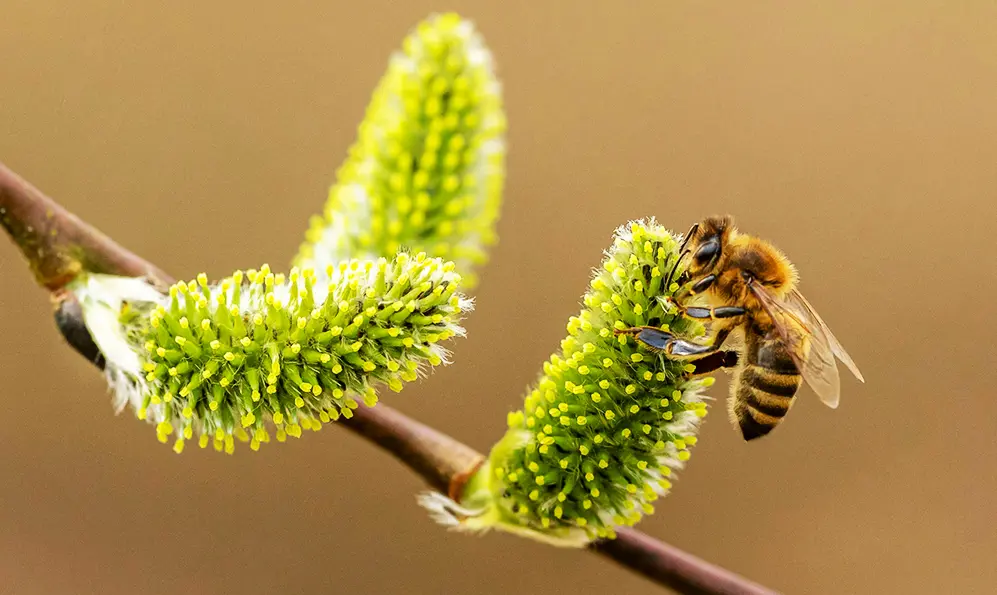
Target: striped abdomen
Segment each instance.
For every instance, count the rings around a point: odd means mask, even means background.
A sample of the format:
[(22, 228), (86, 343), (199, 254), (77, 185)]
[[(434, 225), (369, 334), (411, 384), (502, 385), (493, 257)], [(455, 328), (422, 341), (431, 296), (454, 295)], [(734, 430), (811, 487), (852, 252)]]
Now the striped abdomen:
[(737, 421), (745, 440), (751, 440), (766, 435), (780, 423), (791, 407), (802, 380), (799, 370), (774, 329), (764, 336), (750, 332), (746, 333), (743, 359), (733, 379), (730, 404), (732, 419)]

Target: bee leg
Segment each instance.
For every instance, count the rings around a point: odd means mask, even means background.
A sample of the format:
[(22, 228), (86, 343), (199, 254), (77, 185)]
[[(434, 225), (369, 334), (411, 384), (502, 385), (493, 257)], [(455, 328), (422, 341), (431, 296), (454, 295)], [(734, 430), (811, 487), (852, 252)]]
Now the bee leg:
[(652, 350), (666, 353), (672, 343), (677, 340), (673, 334), (658, 328), (649, 326), (639, 326), (620, 330), (618, 329), (614, 330), (614, 336), (625, 335), (634, 335), (637, 340)]
[(683, 314), (691, 318), (700, 319), (726, 319), (739, 317), (746, 314), (746, 309), (739, 306), (723, 306), (714, 308), (698, 307), (686, 307), (682, 308)]
[(713, 353), (691, 361), (695, 368), (693, 375), (703, 375), (712, 373), (721, 368), (733, 368), (738, 365), (739, 355), (736, 351), (717, 351)]
[(739, 306), (701, 307), (688, 307), (681, 305), (671, 298), (665, 298), (668, 302), (676, 308), (681, 315), (698, 320), (713, 320), (734, 318), (745, 315), (748, 311), (744, 308)]
[(701, 345), (678, 338), (673, 334), (659, 328), (647, 326), (640, 326), (621, 330), (615, 330), (613, 335), (634, 335), (636, 340), (653, 351), (660, 352), (672, 357), (694, 356), (709, 353), (713, 349), (709, 346)]
[(709, 346), (678, 338), (674, 334), (655, 327), (643, 326), (614, 331), (615, 335), (626, 334), (634, 335), (635, 339), (653, 351), (661, 352), (674, 359), (699, 358), (717, 353), (719, 349), (730, 333), (730, 329), (724, 329), (718, 332)]
[(700, 356), (687, 361), (694, 365), (694, 371), (689, 374), (692, 376), (699, 376), (709, 374), (721, 368), (733, 368), (737, 367), (739, 360), (739, 352), (732, 350), (719, 350), (731, 332), (731, 329), (725, 328), (717, 332), (711, 346), (712, 352)]

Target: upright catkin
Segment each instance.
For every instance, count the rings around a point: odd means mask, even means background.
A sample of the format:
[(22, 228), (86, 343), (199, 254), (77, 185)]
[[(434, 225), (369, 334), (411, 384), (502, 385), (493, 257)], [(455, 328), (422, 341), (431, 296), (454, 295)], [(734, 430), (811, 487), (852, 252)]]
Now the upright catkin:
[(644, 324), (665, 329), (687, 338), (704, 334), (702, 324), (678, 314), (665, 299), (679, 288), (675, 281), (666, 287), (666, 276), (678, 258), (677, 238), (650, 219), (619, 228), (600, 268), (595, 271), (579, 314), (570, 318), (559, 350), (544, 363), (542, 375), (528, 393), (522, 408), (509, 414), (507, 434), (494, 446), (486, 463), (468, 484), (460, 506), (433, 496), (422, 499), (441, 521), (471, 529), (501, 528), (566, 545), (581, 545), (596, 537), (613, 537), (613, 526), (634, 524), (653, 510), (652, 502), (669, 491), (673, 472), (689, 458), (700, 420), (707, 410), (700, 391), (714, 382), (712, 377), (695, 375), (695, 365), (676, 361), (646, 348), (631, 336), (613, 332)]
[(321, 268), (344, 259), (389, 256), (401, 249), (420, 251), (453, 261), (464, 278), (464, 289), (476, 286), (476, 267), (486, 262), (486, 248), (496, 241), (494, 227), (499, 214), (505, 171), (505, 117), (500, 85), (495, 75), (492, 56), (472, 23), (452, 13), (430, 17), (419, 24), (393, 56), (374, 93), (348, 157), (337, 172), (323, 215), (313, 217), (294, 264)]

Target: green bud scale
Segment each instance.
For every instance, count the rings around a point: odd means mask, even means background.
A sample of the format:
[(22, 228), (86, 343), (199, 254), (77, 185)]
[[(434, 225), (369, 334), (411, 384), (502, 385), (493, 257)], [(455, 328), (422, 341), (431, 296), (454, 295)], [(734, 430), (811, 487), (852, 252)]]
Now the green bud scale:
[(465, 278), (464, 288), (475, 286), (473, 267), (486, 261), (485, 247), (496, 241), (494, 226), (498, 216), (504, 180), (505, 134), (506, 124), (500, 86), (494, 74), (492, 56), (471, 23), (452, 13), (425, 19), (405, 40), (401, 51), (395, 53), (376, 90), (345, 163), (339, 169), (322, 216), (314, 216), (294, 264), (319, 268), (347, 259), (391, 255), (402, 248), (452, 260)]
[[(235, 438), (249, 442), (254, 450), (270, 439), (269, 427), (275, 428), (277, 441), (300, 436), (302, 429), (319, 430), (324, 423), (351, 416), (361, 400), (370, 407), (377, 402), (376, 386), (382, 384), (397, 392), (425, 368), (446, 362), (447, 352), (439, 343), (464, 332), (458, 321), (471, 304), (457, 292), (460, 279), (452, 262), (400, 253), (392, 260), (345, 261), (316, 275), (312, 269), (293, 269), (288, 276), (273, 274), (265, 264), (260, 270), (239, 271), (218, 283), (209, 284), (205, 274), (188, 283), (178, 283), (156, 301), (122, 299), (116, 329), (95, 328), (96, 315), (87, 323), (108, 359), (108, 369), (121, 404), (131, 404), (139, 418), (155, 423), (160, 441), (165, 442), (174, 434), (177, 452), (196, 434), (202, 448), (213, 442), (214, 448), (232, 453)], [(127, 357), (114, 358), (116, 332), (137, 356), (138, 369)], [(94, 302), (92, 286), (83, 308)]]
[(582, 545), (594, 538), (613, 537), (613, 526), (633, 524), (653, 510), (651, 503), (669, 490), (672, 472), (687, 460), (701, 419), (707, 411), (699, 392), (713, 383), (713, 378), (695, 375), (693, 365), (671, 359), (638, 343), (633, 336), (613, 332), (643, 325), (662, 328), (688, 338), (705, 334), (701, 323), (678, 315), (665, 298), (679, 289), (676, 283), (665, 287), (666, 277), (678, 258), (678, 239), (652, 220), (635, 222), (618, 230), (601, 266), (595, 273), (579, 314), (570, 318), (560, 350), (543, 364), (543, 374), (526, 397), (523, 408), (508, 415), (508, 434), (494, 446), (486, 463), (467, 485), (460, 507), (430, 495), (422, 503), (437, 513), (437, 519), (472, 530), (496, 527), (562, 545)]

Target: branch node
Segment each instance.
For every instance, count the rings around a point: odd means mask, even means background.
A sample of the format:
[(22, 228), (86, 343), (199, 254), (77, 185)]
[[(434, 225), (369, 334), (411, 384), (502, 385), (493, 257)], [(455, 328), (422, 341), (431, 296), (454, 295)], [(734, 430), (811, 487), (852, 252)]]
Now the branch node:
[(486, 460), (484, 456), (479, 455), (476, 460), (465, 470), (456, 472), (450, 480), (447, 496), (453, 501), (460, 503), (464, 489), (468, 481), (481, 467)]

